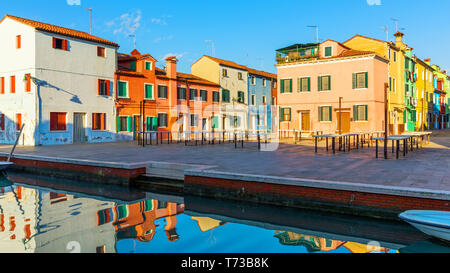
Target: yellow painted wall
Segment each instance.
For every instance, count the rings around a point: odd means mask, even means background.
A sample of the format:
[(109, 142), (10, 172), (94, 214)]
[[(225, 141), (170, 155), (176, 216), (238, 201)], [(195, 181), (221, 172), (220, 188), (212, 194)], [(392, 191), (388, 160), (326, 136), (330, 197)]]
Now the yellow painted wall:
[[(405, 126), (403, 122), (403, 113), (405, 108), (404, 103), (405, 98), (404, 95), (405, 89), (404, 76), (404, 62), (405, 60), (403, 52), (391, 46), (386, 42), (358, 36), (356, 36), (344, 43), (344, 45), (356, 50), (367, 51), (371, 51), (385, 58), (390, 60), (388, 71), (388, 75), (386, 75), (386, 82), (389, 83), (389, 77), (395, 79), (396, 85), (392, 86), (389, 96), (390, 125), (395, 129), (390, 133), (400, 133), (400, 131), (395, 130), (400, 126), (394, 126), (394, 124)], [(394, 52), (396, 52), (396, 61), (394, 61)], [(395, 117), (396, 123), (394, 120)]]
[(433, 111), (432, 107), (430, 107), (430, 103), (432, 103), (432, 97), (429, 96), (433, 94), (433, 77), (432, 70), (417, 60), (416, 65), (417, 80), (416, 83), (416, 91), (417, 106), (416, 108), (417, 112), (417, 116), (416, 127), (420, 130), (424, 129), (424, 130), (428, 129), (429, 124), (427, 119), (428, 113)]
[(210, 81), (215, 83), (220, 84), (220, 65), (212, 60), (204, 56), (203, 57), (198, 60), (198, 61), (191, 65), (191, 73), (194, 75)]

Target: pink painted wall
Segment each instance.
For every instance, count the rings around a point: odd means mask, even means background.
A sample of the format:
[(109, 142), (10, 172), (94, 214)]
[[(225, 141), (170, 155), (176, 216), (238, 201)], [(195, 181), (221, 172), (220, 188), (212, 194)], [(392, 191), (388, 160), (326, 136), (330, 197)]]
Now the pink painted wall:
[[(297, 64), (281, 66), (277, 67), (278, 80), (285, 79), (292, 79), (293, 84), (292, 93), (280, 93), (280, 81), (278, 84), (278, 103), (280, 107), (291, 107), (291, 122), (280, 122), (280, 129), (301, 129), (300, 125), (299, 112), (309, 110), (310, 116), (310, 126), (311, 130), (320, 130), (326, 132), (333, 133), (337, 130), (338, 124), (338, 113), (334, 110), (339, 108), (339, 97), (343, 97), (342, 102), (342, 109), (348, 108), (350, 113), (350, 131), (378, 131), (384, 129), (384, 83), (386, 82), (388, 66), (387, 62), (379, 60), (374, 57), (358, 57), (356, 58), (340, 60), (333, 59), (323, 62), (315, 62), (307, 64)], [(352, 88), (352, 75), (357, 72), (368, 72), (368, 88), (356, 90)], [(368, 121), (353, 121), (353, 105), (368, 105)], [(318, 106), (332, 106), (332, 122), (319, 122), (318, 111)], [(318, 91), (318, 76), (326, 76), (331, 75), (331, 91)], [(298, 92), (298, 77), (311, 77), (311, 92)]]

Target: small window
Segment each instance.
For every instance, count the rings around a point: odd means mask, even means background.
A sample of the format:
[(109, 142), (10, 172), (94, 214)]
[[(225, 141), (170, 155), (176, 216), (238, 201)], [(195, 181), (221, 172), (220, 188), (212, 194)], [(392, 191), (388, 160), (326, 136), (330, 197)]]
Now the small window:
[(146, 63), (145, 61), (145, 69), (149, 71), (153, 70), (152, 69), (152, 62), (147, 61)]
[(224, 77), (228, 77), (228, 73), (227, 69), (222, 69), (222, 76)]
[(280, 108), (280, 121), (291, 121), (291, 108)]
[(393, 58), (394, 56), (394, 62), (396, 62), (397, 58), (397, 52), (394, 51)]
[(118, 81), (118, 97), (122, 97), (124, 98), (128, 97), (128, 83), (123, 81)]
[(26, 80), (25, 85), (25, 92), (31, 92), (31, 74), (26, 74), (25, 77)]
[(292, 79), (282, 79), (284, 80), (280, 80), (280, 92), (283, 93), (292, 93)]
[(303, 78), (299, 78), (298, 83), (298, 92), (309, 92), (311, 91), (310, 82), (310, 77), (305, 77)]
[(158, 85), (158, 98), (161, 98), (166, 99), (167, 97), (167, 86), (162, 85)]
[(63, 50), (68, 50), (68, 42), (67, 40), (53, 37), (53, 48)]
[(189, 92), (189, 100), (193, 101), (196, 100), (197, 100), (198, 94), (198, 90), (196, 89), (190, 89)]
[(262, 101), (263, 105), (266, 105), (267, 103), (266, 96), (262, 96)]
[(105, 57), (106, 55), (106, 51), (104, 47), (97, 47), (97, 56), (101, 57)]
[(10, 79), (10, 93), (15, 93), (15, 76), (11, 76)]
[(136, 61), (130, 61), (130, 68), (132, 71), (136, 71)]
[(237, 102), (240, 103), (244, 103), (245, 101), (245, 93), (241, 91), (238, 91), (238, 98)]
[(65, 131), (66, 129), (66, 113), (62, 112), (51, 112), (50, 115), (50, 131)]
[(213, 102), (218, 102), (216, 103), (220, 102), (220, 93), (217, 91), (213, 91)]
[(122, 117), (118, 117), (118, 126), (117, 131), (121, 132), (126, 131), (131, 131), (131, 117), (121, 116)]
[(331, 90), (331, 76), (319, 76), (318, 79), (318, 91), (327, 91)]
[(251, 85), (256, 85), (256, 78), (253, 76), (251, 76)]
[(252, 95), (251, 98), (251, 105), (256, 105), (256, 95)]
[(154, 99), (153, 85), (151, 84), (146, 84), (144, 85), (145, 91), (145, 99)]
[(205, 102), (207, 101), (207, 90), (200, 90), (200, 96), (202, 101)]
[(362, 72), (360, 73), (353, 73), (353, 89), (359, 89), (368, 88), (368, 73), (366, 72)]
[(222, 93), (222, 101), (225, 102), (229, 103), (230, 101), (230, 91), (228, 90), (223, 90)]
[(107, 80), (103, 80), (99, 79), (98, 82), (98, 95), (103, 96), (109, 96), (110, 83), (111, 82)]
[(93, 113), (92, 116), (92, 130), (105, 130), (106, 128), (106, 114), (104, 113)]
[(331, 46), (329, 47), (325, 47), (325, 57), (331, 57), (332, 55), (332, 48)]
[(167, 127), (167, 114), (165, 113), (159, 113), (158, 116), (158, 127), (163, 127), (163, 128)]
[(16, 38), (16, 47), (17, 49), (21, 49), (21, 35), (17, 35)]
[(332, 107), (330, 106), (323, 106), (319, 107), (319, 121), (332, 121)]
[(368, 110), (367, 112), (368, 106), (366, 105), (354, 105), (353, 108), (353, 117), (354, 121), (367, 121), (368, 119)]
[(263, 87), (266, 87), (267, 83), (266, 85), (266, 79), (262, 79), (262, 83)]
[(238, 72), (238, 80), (243, 80), (243, 77), (242, 72)]
[(190, 115), (191, 119), (191, 127), (197, 127), (198, 125), (198, 115), (196, 114), (192, 114)]
[(178, 87), (177, 92), (177, 96), (178, 100), (186, 100), (186, 88)]

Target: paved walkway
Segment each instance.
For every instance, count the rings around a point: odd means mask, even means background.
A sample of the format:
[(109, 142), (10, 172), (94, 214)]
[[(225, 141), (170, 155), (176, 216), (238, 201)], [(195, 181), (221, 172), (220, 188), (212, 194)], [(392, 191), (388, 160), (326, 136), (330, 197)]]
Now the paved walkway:
[[(233, 144), (228, 144), (197, 146), (190, 146), (186, 147), (182, 144), (165, 145), (140, 147), (133, 143), (115, 143), (30, 147), (17, 147), (16, 154), (28, 154), (32, 155), (73, 159), (102, 161), (122, 163), (137, 163), (149, 161), (191, 164), (211, 165), (213, 170), (237, 173), (287, 177), (292, 178), (304, 178), (333, 181), (363, 183), (390, 186), (408, 187), (450, 191), (450, 131), (432, 136), (432, 143), (419, 150), (412, 152), (405, 158), (386, 160), (382, 159), (382, 151), (380, 151), (380, 159), (375, 159), (375, 153), (374, 148), (359, 150), (353, 150), (349, 153), (338, 152), (334, 157), (332, 152), (326, 152), (322, 142), (317, 155), (311, 141), (300, 145), (281, 144), (276, 151), (268, 152), (260, 152), (256, 150), (256, 143), (246, 144), (244, 149), (235, 149)], [(10, 152), (10, 146), (0, 146), (0, 152), (6, 153)], [(389, 153), (390, 158), (396, 158), (393, 154)]]

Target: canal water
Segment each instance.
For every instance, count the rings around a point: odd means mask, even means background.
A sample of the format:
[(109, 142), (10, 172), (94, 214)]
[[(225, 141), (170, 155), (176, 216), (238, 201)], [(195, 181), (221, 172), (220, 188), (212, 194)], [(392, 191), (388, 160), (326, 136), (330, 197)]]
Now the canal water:
[(413, 252), (450, 252), (449, 246), (430, 238), (404, 223), (395, 221), (376, 221), (371, 219), (351, 217), (292, 209), (236, 203), (186, 196), (177, 196), (120, 187), (99, 185), (94, 186), (79, 182), (13, 173), (8, 173), (7, 177), (0, 178), (0, 252), (5, 253), (67, 253), (71, 252), (94, 253), (390, 253)]

